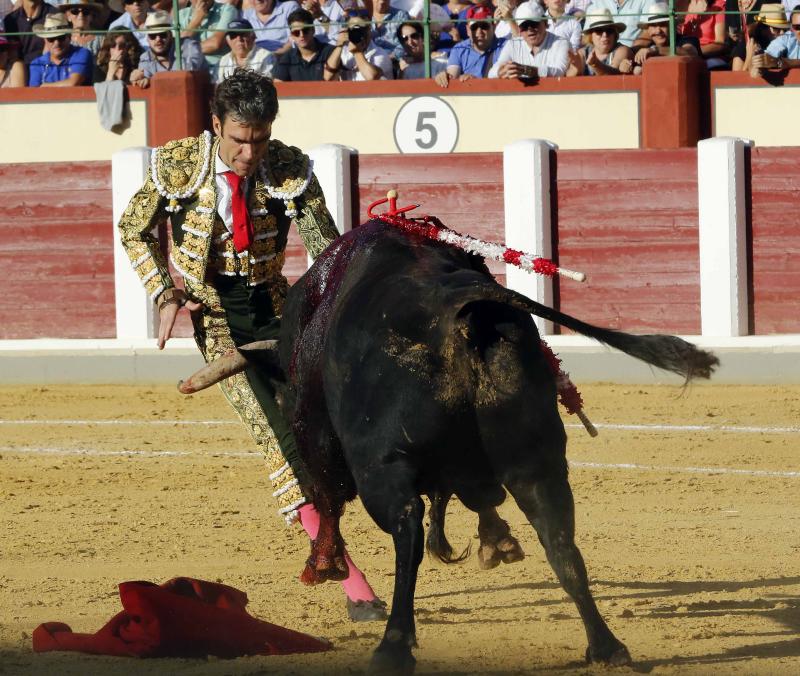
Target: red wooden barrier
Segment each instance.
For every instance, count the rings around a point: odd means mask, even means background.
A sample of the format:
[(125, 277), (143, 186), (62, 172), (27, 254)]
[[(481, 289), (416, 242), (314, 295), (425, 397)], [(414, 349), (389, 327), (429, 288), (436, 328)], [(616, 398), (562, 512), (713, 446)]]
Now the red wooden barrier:
[(564, 267), (585, 272), (589, 278), (585, 284), (560, 281), (560, 309), (590, 322), (635, 332), (665, 331), (697, 335), (700, 331), (700, 311), (696, 151), (692, 149), (636, 151), (559, 151), (557, 158), (557, 241), (558, 261)]
[(752, 271), (751, 313), (754, 332), (760, 334), (800, 332), (800, 175), (797, 148), (757, 148), (751, 150), (751, 229)]
[(0, 232), (0, 274), (3, 292), (0, 296), (0, 339), (52, 337), (64, 338), (115, 337), (114, 289), (111, 179), (110, 162), (85, 162), (70, 164), (0, 164)]

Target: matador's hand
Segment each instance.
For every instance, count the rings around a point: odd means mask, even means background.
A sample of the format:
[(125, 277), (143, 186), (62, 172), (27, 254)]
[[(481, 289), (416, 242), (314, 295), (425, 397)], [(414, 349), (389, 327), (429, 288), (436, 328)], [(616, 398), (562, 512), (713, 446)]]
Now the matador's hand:
[(186, 298), (185, 294), (179, 290), (175, 290), (173, 300), (160, 304), (159, 313), (160, 324), (159, 322), (158, 348), (162, 350), (170, 337), (179, 311), (182, 307), (186, 307), (191, 313), (203, 309), (203, 304)]

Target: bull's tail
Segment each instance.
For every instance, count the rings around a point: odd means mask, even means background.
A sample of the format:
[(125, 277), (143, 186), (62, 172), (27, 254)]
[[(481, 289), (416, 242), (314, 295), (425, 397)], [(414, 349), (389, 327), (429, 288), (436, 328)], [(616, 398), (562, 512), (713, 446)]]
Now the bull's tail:
[(471, 552), (471, 546), (468, 544), (465, 550), (458, 556), (454, 555), (453, 549), (446, 536), (444, 527), (446, 508), (451, 496), (448, 494), (444, 494), (437, 490), (428, 495), (431, 503), (430, 514), (430, 523), (426, 540), (426, 548), (430, 556), (434, 556), (445, 564), (459, 563), (468, 558)]
[(648, 335), (634, 335), (614, 330), (594, 326), (532, 300), (523, 295), (512, 290), (502, 289), (505, 300), (514, 307), (556, 323), (621, 351), (654, 366), (677, 374), (684, 377), (689, 381), (695, 378), (709, 378), (720, 362), (713, 353), (703, 350), (677, 336), (656, 334)]

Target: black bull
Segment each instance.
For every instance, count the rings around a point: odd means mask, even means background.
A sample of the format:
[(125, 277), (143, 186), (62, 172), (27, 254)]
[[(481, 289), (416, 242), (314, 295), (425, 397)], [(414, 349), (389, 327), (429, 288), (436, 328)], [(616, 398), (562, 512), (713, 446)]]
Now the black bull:
[[(590, 592), (583, 559), (574, 541), (574, 503), (568, 480), (565, 431), (558, 412), (555, 377), (539, 346), (539, 336), (531, 312), (685, 377), (710, 377), (717, 358), (674, 336), (637, 336), (595, 327), (541, 305), (496, 283), (481, 259), (446, 245), (409, 236), (376, 219), (337, 240), (290, 290), (283, 315), (278, 366), (274, 351), (247, 351), (248, 361), (285, 377), (280, 403), (296, 434), (299, 450), (310, 476), (309, 492), (324, 518), (302, 579), (308, 583), (344, 576), (339, 519), (344, 503), (358, 494), (371, 518), (393, 538), (396, 556), (396, 576), (391, 612), (383, 639), (372, 658), (374, 671), (411, 671), (415, 662), (410, 649), (415, 645), (414, 594), (418, 568), (423, 554), (423, 494), (456, 495), (471, 511), (490, 512), (510, 494), (535, 529), (561, 585), (576, 604), (588, 636), (587, 660), (619, 664), (631, 662), (626, 647), (614, 636), (599, 613)], [(201, 386), (190, 379), (185, 391)]]

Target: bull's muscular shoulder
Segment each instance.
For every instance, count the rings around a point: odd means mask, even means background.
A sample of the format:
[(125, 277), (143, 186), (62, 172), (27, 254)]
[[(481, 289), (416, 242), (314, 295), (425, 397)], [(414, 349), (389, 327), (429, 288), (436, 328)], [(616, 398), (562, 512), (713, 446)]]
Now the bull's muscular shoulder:
[(267, 162), (268, 170), (267, 175), (274, 192), (290, 195), (296, 195), (305, 188), (310, 172), (310, 158), (297, 147), (287, 145), (278, 140), (273, 139), (269, 143)]
[(191, 197), (203, 183), (211, 167), (212, 148), (214, 144), (212, 135), (207, 131), (197, 137), (188, 137), (171, 141), (160, 147), (154, 149), (151, 161), (151, 175), (159, 191), (164, 197), (184, 199)]

